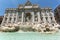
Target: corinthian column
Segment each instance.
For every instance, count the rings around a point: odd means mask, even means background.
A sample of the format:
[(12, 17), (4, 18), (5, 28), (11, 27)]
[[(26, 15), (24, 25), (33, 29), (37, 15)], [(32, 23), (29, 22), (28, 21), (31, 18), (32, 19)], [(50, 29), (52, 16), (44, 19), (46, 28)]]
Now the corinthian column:
[(34, 12), (31, 12), (32, 16), (32, 21), (34, 24)]
[(7, 24), (9, 22), (10, 14), (11, 13), (8, 13)]
[(49, 12), (52, 14), (52, 18), (54, 19), (52, 19), (56, 24), (55, 16), (54, 18), (54, 13), (53, 12)]
[(47, 9), (46, 12), (48, 18), (48, 22), (51, 23), (51, 19), (49, 15), (50, 13)]
[(24, 22), (24, 12), (22, 12), (22, 22)]
[(40, 12), (37, 12), (38, 18), (38, 22), (40, 22), (41, 21), (40, 16)]
[(4, 25), (6, 14), (4, 14), (4, 17), (2, 22), (1, 25), (2, 27)]
[(16, 21), (15, 21), (17, 24), (18, 20), (18, 11), (16, 14)]
[(46, 18), (44, 16), (43, 19), (44, 23), (46, 23)]

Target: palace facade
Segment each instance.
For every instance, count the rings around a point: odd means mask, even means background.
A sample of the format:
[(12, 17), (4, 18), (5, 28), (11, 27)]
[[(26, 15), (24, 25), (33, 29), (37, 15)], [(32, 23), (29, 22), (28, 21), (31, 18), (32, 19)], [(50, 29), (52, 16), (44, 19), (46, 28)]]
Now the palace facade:
[(1, 25), (2, 26), (4, 26), (6, 24), (12, 23), (10, 24), (18, 23), (18, 22), (22, 23), (22, 24), (27, 22), (30, 23), (35, 23), (33, 24), (42, 23), (49, 23), (53, 25), (55, 24), (53, 23), (56, 23), (53, 11), (52, 12), (52, 8), (40, 8), (38, 4), (33, 4), (29, 1), (28, 0), (25, 4), (21, 4), (16, 8), (7, 8), (5, 11), (4, 17), (2, 22)]
[(3, 17), (4, 16), (0, 16), (0, 25), (2, 23)]
[(60, 24), (60, 5), (59, 5), (55, 8), (54, 13), (55, 16), (56, 22)]

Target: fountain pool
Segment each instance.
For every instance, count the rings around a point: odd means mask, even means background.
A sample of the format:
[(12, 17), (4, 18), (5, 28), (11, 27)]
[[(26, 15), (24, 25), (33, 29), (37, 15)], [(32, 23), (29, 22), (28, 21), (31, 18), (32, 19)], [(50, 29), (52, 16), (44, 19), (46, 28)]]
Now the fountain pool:
[(31, 32), (27, 33), (28, 32), (24, 33), (12, 32), (14, 33), (0, 33), (0, 40), (60, 40), (60, 32), (52, 34), (47, 34), (35, 32)]

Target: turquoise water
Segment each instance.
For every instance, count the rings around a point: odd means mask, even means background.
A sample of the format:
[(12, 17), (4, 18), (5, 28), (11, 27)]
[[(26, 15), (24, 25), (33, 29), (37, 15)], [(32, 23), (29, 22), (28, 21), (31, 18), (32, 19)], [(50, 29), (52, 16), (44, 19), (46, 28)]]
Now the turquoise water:
[(60, 33), (50, 34), (46, 34), (42, 33), (44, 34), (40, 33), (0, 33), (0, 40), (60, 40)]

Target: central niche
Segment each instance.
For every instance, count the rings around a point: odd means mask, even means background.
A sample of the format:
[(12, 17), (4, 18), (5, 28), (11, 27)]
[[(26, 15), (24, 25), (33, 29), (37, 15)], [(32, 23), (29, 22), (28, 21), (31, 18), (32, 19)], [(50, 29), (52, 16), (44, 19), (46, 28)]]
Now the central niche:
[(25, 22), (30, 22), (31, 20), (31, 16), (32, 18), (31, 12), (30, 14), (29, 12), (25, 14)]

